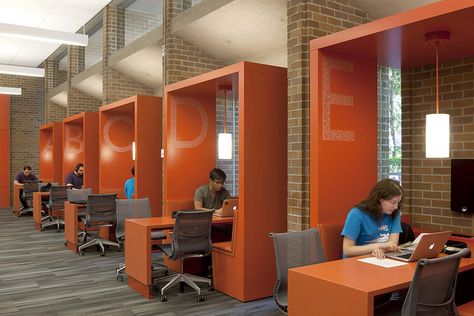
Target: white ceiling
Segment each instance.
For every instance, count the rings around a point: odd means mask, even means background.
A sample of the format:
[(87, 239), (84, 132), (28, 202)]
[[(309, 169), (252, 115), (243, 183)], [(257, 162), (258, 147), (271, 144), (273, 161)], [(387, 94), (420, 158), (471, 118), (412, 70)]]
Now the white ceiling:
[[(73, 33), (78, 31), (110, 2), (110, 0), (0, 0), (0, 23), (20, 25)], [(14, 38), (0, 34), (0, 63), (3, 64), (34, 67), (38, 66), (58, 48), (60, 44), (44, 42), (27, 39)]]
[(396, 14), (403, 11), (407, 11), (415, 8), (433, 3), (440, 0), (356, 0), (360, 7), (366, 11), (372, 19), (379, 19), (388, 16)]

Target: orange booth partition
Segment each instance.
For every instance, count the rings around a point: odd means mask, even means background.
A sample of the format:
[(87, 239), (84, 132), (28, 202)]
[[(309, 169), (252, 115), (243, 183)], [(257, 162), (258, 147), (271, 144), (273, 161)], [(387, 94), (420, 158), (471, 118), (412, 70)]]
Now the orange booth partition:
[[(100, 107), (99, 112), (99, 149), (100, 153), (99, 166), (99, 193), (117, 193), (118, 198), (125, 198), (124, 189), (124, 182), (131, 177), (131, 167), (135, 165), (135, 198), (149, 197), (153, 216), (161, 216), (162, 202), (162, 188), (161, 184), (162, 174), (161, 160), (162, 136), (162, 98), (154, 96), (134, 96)], [(133, 160), (133, 143), (135, 143), (135, 160)]]
[(0, 169), (0, 208), (10, 208), (10, 96), (6, 95), (0, 94), (0, 145), (2, 149), (0, 153), (0, 166), (3, 166)]
[(232, 240), (232, 251), (213, 251), (213, 276), (216, 289), (242, 301), (248, 301), (271, 296), (276, 276), (272, 242), (269, 237), (269, 232), (282, 232), (287, 230), (287, 70), (283, 68), (246, 62), (242, 62), (170, 85), (165, 87), (164, 170), (164, 187), (165, 215), (170, 215), (171, 209), (167, 207), (175, 201), (192, 201), (196, 188), (208, 182), (209, 171), (216, 166), (216, 97), (220, 86), (231, 87), (234, 98), (238, 100), (238, 140), (238, 195), (239, 199), (238, 222), (234, 217), (234, 226)]
[(67, 118), (63, 120), (63, 165), (62, 170), (64, 176), (73, 171), (76, 164), (80, 162), (84, 163), (85, 168), (84, 177), (84, 188), (92, 188), (93, 193), (99, 193), (99, 165), (98, 126), (98, 112), (83, 112)]
[(39, 177), (42, 182), (56, 182), (60, 184), (63, 184), (62, 167), (62, 160), (63, 156), (62, 145), (62, 136), (63, 122), (51, 122), (40, 127), (40, 175)]

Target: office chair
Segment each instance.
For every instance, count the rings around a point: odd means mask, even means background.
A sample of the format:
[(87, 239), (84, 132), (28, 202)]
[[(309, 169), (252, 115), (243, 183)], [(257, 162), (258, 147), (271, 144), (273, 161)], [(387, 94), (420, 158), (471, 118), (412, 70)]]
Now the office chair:
[(26, 208), (21, 208), (17, 216), (19, 217), (23, 215), (32, 211), (32, 204), (33, 194), (34, 192), (38, 192), (38, 181), (25, 181), (23, 185), (22, 197), (26, 202), (28, 207)]
[[(142, 198), (140, 199), (116, 199), (116, 211), (117, 215), (116, 232), (115, 234), (120, 248), (122, 248), (125, 241), (125, 220), (129, 218), (148, 218), (152, 216), (149, 198)], [(162, 231), (151, 231), (151, 240), (153, 241), (166, 239), (166, 233)], [(125, 269), (125, 263), (120, 263), (118, 268), (116, 270), (116, 277), (117, 281), (123, 281), (123, 276)], [(168, 273), (165, 265), (152, 262), (162, 268)]]
[(97, 244), (100, 248), (100, 255), (105, 257), (105, 251), (104, 244), (117, 247), (118, 248), (120, 247), (119, 243), (106, 239), (100, 238), (100, 227), (112, 227), (116, 222), (116, 209), (115, 205), (116, 195), (114, 192), (113, 194), (92, 194), (88, 196), (88, 200), (86, 208), (86, 216), (80, 218), (84, 223), (86, 235), (89, 228), (94, 228), (96, 236), (91, 240), (79, 246), (78, 250), (80, 255), (84, 255), (84, 249)]
[[(92, 190), (91, 188), (88, 188), (84, 189), (71, 189), (67, 190), (67, 196), (68, 202), (78, 204), (86, 204), (88, 200), (88, 196), (92, 194)], [(87, 239), (87, 233), (84, 231), (80, 231), (82, 232), (78, 232), (78, 239), (80, 239), (82, 243), (85, 243)], [(82, 220), (81, 217), (85, 218), (86, 214), (84, 208), (79, 208), (78, 211), (78, 220)]]
[(326, 261), (321, 244), (319, 233), (317, 229), (313, 228), (308, 230), (297, 232), (275, 233), (270, 233), (270, 237), (272, 238), (274, 245), (276, 265), (277, 279), (274, 289), (273, 294), (276, 303), (281, 310), (286, 313), (288, 312), (288, 269), (313, 264), (320, 263)]
[(470, 253), (470, 248), (465, 248), (461, 251), (452, 255), (431, 259), (420, 259), (417, 264), (415, 272), (407, 294), (400, 311), (400, 307), (401, 303), (394, 302), (390, 302), (375, 309), (375, 315), (400, 315), (404, 316), (427, 315), (433, 316), (442, 315), (458, 316), (458, 311), (454, 300), (458, 271), (461, 258), (468, 256)]
[(57, 227), (57, 232), (60, 232), (60, 225), (64, 225), (64, 221), (62, 217), (64, 210), (64, 202), (67, 201), (67, 194), (68, 186), (52, 186), (50, 192), (48, 206), (47, 204), (48, 212), (48, 217), (50, 218), (50, 222), (44, 223), (41, 224), (41, 231), (44, 231), (45, 228), (56, 225)]
[[(166, 244), (158, 245), (161, 251), (172, 260), (183, 260), (187, 258), (198, 257), (202, 257), (210, 255), (212, 250), (211, 233), (213, 211), (192, 210), (188, 211), (177, 211), (176, 218), (171, 244)], [(170, 281), (160, 289), (160, 301), (167, 301), (166, 291), (172, 286), (184, 282), (194, 289), (198, 294), (197, 300), (202, 302), (205, 298), (201, 293), (201, 288), (194, 282), (203, 282), (208, 284), (208, 289), (212, 288), (211, 280), (206, 278), (191, 275), (183, 273), (183, 262), (181, 262), (181, 269), (180, 273), (157, 279), (154, 281), (155, 287), (158, 282), (165, 281)]]

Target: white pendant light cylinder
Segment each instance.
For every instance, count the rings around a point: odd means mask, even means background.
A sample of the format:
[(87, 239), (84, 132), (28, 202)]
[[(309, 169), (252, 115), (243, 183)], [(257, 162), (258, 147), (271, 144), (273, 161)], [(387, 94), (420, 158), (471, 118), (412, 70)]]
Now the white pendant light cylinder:
[(450, 118), (449, 114), (427, 114), (426, 117), (426, 158), (449, 158), (450, 138)]
[(232, 159), (232, 134), (230, 133), (219, 133), (218, 136), (218, 159)]

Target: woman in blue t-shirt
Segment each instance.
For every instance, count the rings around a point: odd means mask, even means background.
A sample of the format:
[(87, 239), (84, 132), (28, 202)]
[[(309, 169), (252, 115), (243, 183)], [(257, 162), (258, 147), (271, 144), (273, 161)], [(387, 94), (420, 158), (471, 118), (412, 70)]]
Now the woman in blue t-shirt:
[(344, 237), (343, 242), (343, 253), (344, 257), (349, 257), (370, 254), (380, 259), (385, 258), (385, 252), (391, 252), (399, 250), (398, 245), (399, 233), (402, 232), (399, 211), (403, 195), (402, 188), (398, 182), (390, 179), (383, 179), (376, 184), (367, 198), (350, 210), (348, 215), (341, 235)]

